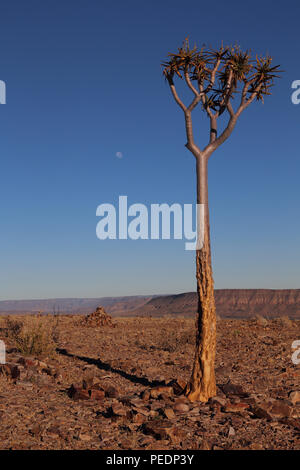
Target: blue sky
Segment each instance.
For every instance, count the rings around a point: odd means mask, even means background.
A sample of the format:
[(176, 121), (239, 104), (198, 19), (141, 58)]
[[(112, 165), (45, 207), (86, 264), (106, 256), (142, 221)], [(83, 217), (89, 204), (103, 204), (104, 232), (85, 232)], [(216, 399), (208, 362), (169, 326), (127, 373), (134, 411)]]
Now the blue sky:
[[(263, 104), (255, 103), (242, 115), (232, 136), (211, 158), (209, 164), (209, 188), (214, 276), (216, 288), (298, 288), (300, 269), (299, 175), (300, 171), (299, 146), (300, 107), (291, 103), (291, 82), (300, 78), (299, 45), (299, 3), (288, 1), (283, 4), (262, 0), (258, 5), (244, 9), (238, 1), (203, 2), (191, 0), (187, 5), (180, 1), (54, 1), (12, 0), (0, 6), (0, 78), (7, 84), (7, 105), (0, 105), (0, 157), (1, 165), (0, 206), (1, 228), (0, 299), (68, 297), (86, 297), (183, 292), (195, 289), (194, 253), (185, 251), (183, 241), (101, 241), (96, 238), (96, 207), (102, 203), (116, 203), (119, 195), (127, 195), (129, 203), (193, 203), (195, 195), (195, 166), (193, 156), (185, 149), (185, 133), (182, 113), (172, 100), (168, 87), (162, 77), (160, 64), (168, 52), (175, 51), (187, 35), (193, 43), (218, 47), (223, 39), (225, 44), (235, 43), (258, 54), (270, 53), (285, 72)], [(198, 112), (194, 119), (195, 132), (201, 146), (207, 143), (208, 136), (208, 120)], [(122, 152), (123, 158), (116, 158), (116, 152)]]

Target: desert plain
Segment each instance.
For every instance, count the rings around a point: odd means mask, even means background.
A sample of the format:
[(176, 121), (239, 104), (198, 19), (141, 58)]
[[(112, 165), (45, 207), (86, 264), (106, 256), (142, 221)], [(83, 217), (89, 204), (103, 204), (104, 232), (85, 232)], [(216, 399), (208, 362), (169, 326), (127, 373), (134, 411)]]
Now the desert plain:
[(85, 315), (49, 315), (33, 316), (47, 330), (50, 323), (55, 326), (54, 348), (39, 354), (29, 354), (18, 347), (9, 331), (13, 322), (27, 323), (29, 315), (0, 316), (0, 337), (6, 344), (6, 364), (0, 365), (0, 449), (41, 449), (172, 450), (266, 450), (300, 449), (300, 365), (292, 362), (292, 343), (299, 338), (300, 320), (284, 317), (268, 319), (261, 317), (242, 319), (218, 318), (216, 368), (217, 396), (205, 403), (188, 401), (183, 394), (184, 385), (190, 377), (194, 351), (195, 319), (169, 315), (159, 318), (145, 317), (109, 317), (107, 322), (89, 321)]

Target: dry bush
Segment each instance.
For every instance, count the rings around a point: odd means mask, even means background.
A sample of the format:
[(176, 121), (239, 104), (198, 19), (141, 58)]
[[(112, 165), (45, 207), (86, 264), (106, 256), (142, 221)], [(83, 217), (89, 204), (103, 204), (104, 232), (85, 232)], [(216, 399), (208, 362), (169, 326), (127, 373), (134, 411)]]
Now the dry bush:
[(289, 328), (293, 327), (293, 321), (287, 316), (281, 316), (279, 319), (280, 325), (285, 328)]
[(268, 324), (268, 320), (261, 315), (256, 315), (255, 319), (257, 324), (258, 325), (264, 327), (266, 327)]
[(7, 318), (6, 321), (6, 333), (7, 337), (19, 351), (21, 354), (40, 357), (45, 356), (52, 356), (55, 352), (58, 339), (57, 326), (58, 328), (58, 320), (52, 317), (43, 317), (39, 315), (31, 315), (18, 320)]

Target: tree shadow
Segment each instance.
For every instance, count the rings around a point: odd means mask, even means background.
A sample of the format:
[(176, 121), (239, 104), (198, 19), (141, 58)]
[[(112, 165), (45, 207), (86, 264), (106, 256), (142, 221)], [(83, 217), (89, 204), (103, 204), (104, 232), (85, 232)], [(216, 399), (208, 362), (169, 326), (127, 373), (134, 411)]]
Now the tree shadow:
[(144, 377), (140, 377), (133, 374), (128, 373), (120, 369), (117, 369), (104, 362), (99, 359), (90, 358), (85, 356), (80, 356), (75, 354), (69, 353), (66, 349), (56, 348), (56, 352), (62, 355), (76, 359), (87, 363), (90, 365), (95, 365), (101, 370), (108, 371), (117, 374), (133, 383), (140, 384), (144, 386), (150, 387), (154, 387), (158, 386), (165, 385), (165, 381), (161, 381), (155, 380), (151, 381)]

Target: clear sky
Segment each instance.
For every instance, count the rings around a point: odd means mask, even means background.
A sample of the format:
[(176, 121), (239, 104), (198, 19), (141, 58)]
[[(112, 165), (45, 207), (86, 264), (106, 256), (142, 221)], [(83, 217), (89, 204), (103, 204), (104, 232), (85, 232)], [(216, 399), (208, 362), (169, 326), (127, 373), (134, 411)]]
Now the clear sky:
[[(218, 47), (223, 39), (225, 44), (235, 43), (258, 54), (270, 53), (285, 72), (263, 104), (255, 103), (242, 115), (232, 136), (211, 158), (209, 164), (209, 186), (214, 276), (216, 288), (299, 288), (300, 263), (299, 172), (300, 107), (291, 103), (291, 82), (300, 78), (299, 1), (276, 2), (263, 0), (252, 5), (231, 0), (214, 2), (166, 0), (162, 1), (44, 0), (11, 0), (0, 4), (0, 78), (7, 84), (7, 105), (0, 105), (1, 225), (0, 300), (61, 297), (88, 297), (185, 292), (195, 289), (194, 253), (185, 251), (183, 241), (125, 241), (101, 241), (96, 238), (96, 207), (102, 203), (116, 203), (119, 195), (127, 195), (129, 203), (193, 203), (195, 195), (195, 160), (185, 147), (185, 134), (182, 111), (174, 104), (159, 65), (168, 53), (176, 50), (186, 36), (199, 45)], [(194, 120), (195, 131), (200, 145), (206, 144), (208, 137), (208, 119), (196, 113)]]

